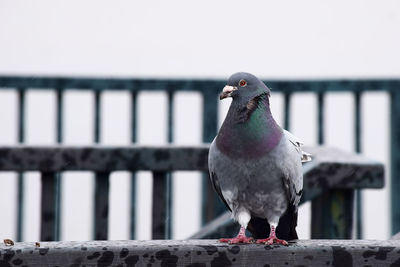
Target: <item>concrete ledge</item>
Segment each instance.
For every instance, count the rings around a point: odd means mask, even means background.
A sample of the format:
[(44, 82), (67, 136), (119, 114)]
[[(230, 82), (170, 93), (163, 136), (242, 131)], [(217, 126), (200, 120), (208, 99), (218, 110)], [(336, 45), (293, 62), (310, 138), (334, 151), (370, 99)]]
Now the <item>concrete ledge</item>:
[(195, 240), (175, 241), (171, 240), (165, 241), (154, 240), (152, 241), (100, 241), (78, 242), (41, 242), (39, 248), (32, 242), (17, 243), (13, 246), (0, 245), (0, 266), (189, 266), (193, 267), (210, 266), (336, 266), (340, 267), (353, 266), (400, 266), (400, 240), (379, 241), (359, 240), (302, 240), (290, 243), (289, 247), (258, 245), (254, 244), (248, 245), (229, 245), (219, 243), (215, 240)]

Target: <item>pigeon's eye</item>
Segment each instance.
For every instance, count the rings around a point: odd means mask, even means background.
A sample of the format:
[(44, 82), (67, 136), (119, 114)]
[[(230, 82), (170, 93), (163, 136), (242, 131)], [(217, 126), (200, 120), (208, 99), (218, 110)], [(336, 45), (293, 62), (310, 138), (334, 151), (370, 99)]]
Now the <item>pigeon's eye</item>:
[(239, 81), (239, 86), (241, 87), (245, 87), (247, 84), (247, 82), (243, 79)]

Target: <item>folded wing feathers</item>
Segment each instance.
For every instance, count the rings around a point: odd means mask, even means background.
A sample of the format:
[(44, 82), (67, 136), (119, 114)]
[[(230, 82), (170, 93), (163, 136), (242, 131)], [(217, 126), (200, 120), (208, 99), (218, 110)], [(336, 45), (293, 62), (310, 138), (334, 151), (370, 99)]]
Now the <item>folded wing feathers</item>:
[(301, 147), (303, 144), (299, 139), (289, 132), (285, 130), (284, 131), (285, 133), (291, 143), (295, 146), (297, 151), (301, 154), (301, 162), (308, 162), (312, 160), (312, 155), (302, 150)]

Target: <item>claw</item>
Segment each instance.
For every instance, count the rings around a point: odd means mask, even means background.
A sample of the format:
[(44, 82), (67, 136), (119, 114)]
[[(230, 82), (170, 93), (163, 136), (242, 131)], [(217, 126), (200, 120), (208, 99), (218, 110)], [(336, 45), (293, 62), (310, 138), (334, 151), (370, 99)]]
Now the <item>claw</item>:
[(275, 243), (276, 244), (285, 245), (283, 246), (288, 246), (288, 242), (284, 240), (279, 239), (275, 236), (274, 236), (264, 239), (260, 239), (255, 242), (258, 244), (262, 244), (271, 245)]
[(254, 239), (252, 237), (240, 236), (236, 236), (238, 237), (230, 238), (223, 238), (219, 239), (219, 242), (231, 244), (249, 244), (254, 243)]

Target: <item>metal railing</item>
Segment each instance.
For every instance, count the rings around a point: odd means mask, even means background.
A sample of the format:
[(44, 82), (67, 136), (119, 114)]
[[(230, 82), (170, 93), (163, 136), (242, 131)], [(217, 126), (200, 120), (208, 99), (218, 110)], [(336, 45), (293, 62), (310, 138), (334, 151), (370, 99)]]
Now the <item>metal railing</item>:
[[(95, 93), (94, 132), (94, 142), (100, 142), (100, 119), (101, 109), (100, 100), (102, 92), (110, 90), (124, 90), (130, 92), (132, 100), (131, 141), (136, 143), (137, 113), (137, 96), (140, 91), (165, 91), (168, 97), (167, 116), (168, 120), (167, 127), (169, 143), (173, 141), (173, 119), (174, 93), (182, 91), (195, 91), (201, 93), (203, 100), (203, 131), (202, 138), (203, 142), (211, 142), (217, 131), (218, 93), (225, 84), (223, 80), (154, 79), (85, 78), (30, 77), (0, 76), (0, 88), (12, 88), (18, 91), (19, 98), (18, 105), (19, 114), (18, 121), (18, 141), (23, 144), (25, 140), (25, 95), (27, 90), (53, 89), (56, 93), (56, 134), (58, 143), (62, 143), (63, 139), (62, 117), (63, 111), (63, 98), (65, 90), (91, 90)], [(267, 85), (273, 88), (274, 92), (280, 92), (284, 94), (284, 127), (289, 130), (290, 122), (290, 104), (293, 94), (299, 92), (311, 92), (317, 94), (317, 111), (318, 143), (323, 145), (325, 133), (324, 110), (324, 101), (326, 92), (352, 92), (355, 100), (354, 112), (355, 116), (354, 132), (355, 138), (355, 152), (362, 152), (361, 141), (361, 95), (367, 91), (384, 91), (390, 94), (391, 104), (390, 124), (391, 142), (391, 211), (392, 233), (400, 231), (400, 197), (398, 193), (400, 189), (400, 93), (400, 79), (353, 80), (266, 81)], [(211, 220), (225, 209), (213, 192), (208, 179), (203, 179), (203, 204), (205, 200), (211, 201), (214, 205), (203, 205), (202, 217), (203, 224)], [(17, 240), (22, 240), (22, 214), (23, 196), (22, 191), (24, 179), (21, 173), (18, 180)], [(361, 237), (360, 195), (359, 192), (356, 196), (358, 205), (356, 218), (358, 237)], [(54, 196), (57, 206), (56, 210), (60, 211), (60, 177), (56, 175), (54, 186), (58, 193)], [(96, 179), (96, 190), (101, 190), (108, 185), (102, 174), (97, 174)], [(131, 208), (131, 220), (133, 223), (135, 217), (134, 203), (136, 190), (134, 181), (132, 185)], [(171, 189), (171, 180), (168, 176), (165, 183), (169, 190), (167, 199)], [(131, 222), (131, 238), (134, 239), (133, 224)], [(56, 227), (56, 240), (59, 236), (58, 227)], [(166, 212), (171, 213), (171, 204)], [(56, 221), (59, 221), (59, 212), (56, 216)], [(170, 232), (167, 228), (167, 237), (170, 237)], [(170, 203), (170, 198), (166, 201)]]
[[(108, 238), (109, 198), (109, 177), (112, 172), (120, 170), (134, 172), (144, 170), (150, 170), (153, 175), (152, 216), (152, 239), (168, 239), (168, 218), (166, 212), (168, 208), (168, 191), (166, 185), (169, 175), (174, 171), (188, 170), (195, 171), (208, 171), (208, 145), (190, 147), (174, 146), (161, 146), (157, 147), (141, 146), (81, 146), (77, 147), (60, 145), (56, 146), (23, 146), (0, 146), (0, 171), (14, 171), (18, 172), (37, 171), (41, 172), (41, 226), (40, 241), (52, 241), (57, 239), (57, 215), (59, 211), (56, 206), (58, 194), (56, 184), (59, 174), (65, 171), (93, 171), (96, 175), (96, 181), (94, 211), (94, 232), (93, 239), (98, 240), (104, 240)], [(313, 205), (312, 216), (312, 238), (341, 238), (348, 239), (352, 237), (353, 215), (353, 198), (355, 189), (370, 188), (382, 188), (384, 184), (384, 170), (382, 164), (351, 153), (344, 153), (336, 149), (322, 147), (316, 148), (306, 147), (313, 154), (314, 160), (303, 167), (304, 179), (303, 195), (301, 203), (311, 200)], [(208, 238), (223, 234), (217, 229), (224, 225), (220, 225), (197, 238)], [(233, 221), (227, 215), (229, 223), (233, 225)], [(207, 205), (211, 204), (208, 199)]]
[(56, 187), (56, 182), (60, 178), (56, 175), (64, 171), (74, 171), (81, 170), (94, 172), (96, 176), (94, 212), (94, 231), (93, 240), (106, 240), (108, 232), (109, 202), (109, 179), (111, 172), (122, 170), (134, 172), (140, 170), (150, 170), (153, 174), (152, 226), (152, 239), (163, 239), (168, 238), (166, 208), (168, 203), (166, 185), (169, 172), (175, 170), (184, 170), (203, 171), (207, 170), (208, 146), (192, 147), (159, 147), (131, 146), (119, 147), (89, 146), (76, 147), (66, 146), (49, 146), (45, 147), (29, 146), (11, 146), (9, 147), (0, 147), (0, 171), (16, 171), (21, 172), (34, 170), (41, 172), (41, 223), (40, 240), (47, 241), (53, 241), (58, 239), (58, 232), (59, 222), (57, 216), (59, 212), (56, 200), (59, 194)]

